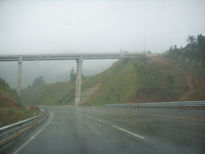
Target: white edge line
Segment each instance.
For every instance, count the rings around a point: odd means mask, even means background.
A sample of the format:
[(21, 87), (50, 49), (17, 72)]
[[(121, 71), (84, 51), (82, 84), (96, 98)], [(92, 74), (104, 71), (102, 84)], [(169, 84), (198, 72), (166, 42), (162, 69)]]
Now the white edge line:
[(125, 132), (136, 137), (141, 139), (145, 139), (146, 138), (142, 136), (129, 131), (115, 125), (112, 125), (112, 127)]
[(19, 152), (28, 144), (36, 137), (49, 125), (52, 120), (53, 120), (54, 116), (53, 112), (49, 113), (51, 114), (51, 118), (50, 119), (44, 126), (44, 127), (41, 128), (35, 135), (30, 138), (22, 145), (16, 150), (11, 154), (17, 154)]

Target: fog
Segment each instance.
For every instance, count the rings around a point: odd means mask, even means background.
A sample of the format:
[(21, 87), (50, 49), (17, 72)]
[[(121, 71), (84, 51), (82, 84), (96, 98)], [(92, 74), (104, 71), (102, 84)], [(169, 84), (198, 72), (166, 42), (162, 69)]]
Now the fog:
[[(205, 22), (204, 18), (205, 10), (205, 0), (90, 0), (86, 1), (80, 0), (0, 0), (0, 55), (11, 54), (22, 54), (63, 53), (90, 52), (118, 52), (121, 50), (127, 50), (131, 52), (140, 52), (145, 50), (149, 50), (153, 53), (159, 53), (167, 50), (171, 45), (184, 46), (188, 35), (205, 34)], [(74, 61), (66, 61), (62, 62), (23, 62), (23, 85), (27, 86), (37, 76), (42, 75), (50, 82), (66, 80), (69, 75), (71, 69), (76, 67)], [(92, 75), (104, 70), (111, 65), (114, 61), (84, 61), (84, 75)], [(11, 85), (15, 86), (17, 66), (16, 63), (0, 63), (0, 75), (8, 81)]]
[[(42, 75), (46, 83), (50, 83), (57, 82), (66, 81), (70, 79), (70, 73), (73, 68), (76, 73), (76, 62), (74, 61), (37, 61), (33, 62), (23, 62), (22, 69), (22, 87), (25, 88), (32, 84), (33, 80), (37, 77)], [(117, 60), (86, 60), (88, 61), (83, 61), (83, 76), (90, 76), (94, 75), (103, 71), (107, 68), (112, 65), (112, 63), (116, 61)], [(0, 76), (9, 83), (12, 88), (15, 88), (17, 85), (17, 62), (1, 62), (0, 69)]]

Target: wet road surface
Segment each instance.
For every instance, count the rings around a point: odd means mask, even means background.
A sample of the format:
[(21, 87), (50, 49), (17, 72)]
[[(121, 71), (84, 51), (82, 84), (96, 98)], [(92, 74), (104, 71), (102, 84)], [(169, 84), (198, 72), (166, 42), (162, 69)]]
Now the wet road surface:
[(124, 153), (133, 154), (178, 154), (186, 153), (187, 154), (205, 153), (205, 110), (185, 110), (163, 109), (137, 109), (117, 108), (95, 107), (78, 107), (76, 108), (72, 106), (52, 106), (47, 108), (49, 112), (49, 117), (42, 125), (22, 136), (7, 147), (7, 153), (24, 154), (103, 154), (126, 154)]

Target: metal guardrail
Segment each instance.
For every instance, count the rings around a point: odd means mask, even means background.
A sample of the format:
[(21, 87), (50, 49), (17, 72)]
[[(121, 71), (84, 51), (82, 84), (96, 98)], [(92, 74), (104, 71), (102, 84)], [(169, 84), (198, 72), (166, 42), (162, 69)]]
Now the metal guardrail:
[(35, 116), (31, 118), (26, 119), (15, 123), (13, 124), (8, 125), (0, 128), (0, 141), (7, 138), (8, 137), (14, 134), (19, 130), (22, 128), (26, 128), (25, 127), (30, 125), (39, 120), (49, 114), (46, 112), (42, 113), (41, 115)]
[(106, 104), (106, 107), (125, 107), (142, 108), (158, 108), (162, 107), (167, 108), (165, 107), (170, 108), (176, 108), (180, 107), (178, 108), (193, 107), (205, 107), (205, 101), (183, 101), (179, 102), (164, 102), (148, 103), (138, 103), (122, 104)]

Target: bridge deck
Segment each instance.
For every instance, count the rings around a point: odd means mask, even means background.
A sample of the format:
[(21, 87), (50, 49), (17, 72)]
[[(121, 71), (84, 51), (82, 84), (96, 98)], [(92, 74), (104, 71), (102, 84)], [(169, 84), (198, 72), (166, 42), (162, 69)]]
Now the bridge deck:
[(40, 60), (38, 61), (53, 60), (68, 60), (85, 59), (114, 59), (131, 58), (136, 57), (144, 55), (145, 54), (139, 53), (131, 53), (124, 52), (120, 53), (86, 53), (68, 54), (48, 54), (30, 55), (1, 55), (0, 57), (0, 61), (19, 61), (19, 57), (22, 57), (22, 60), (25, 61), (33, 61)]

